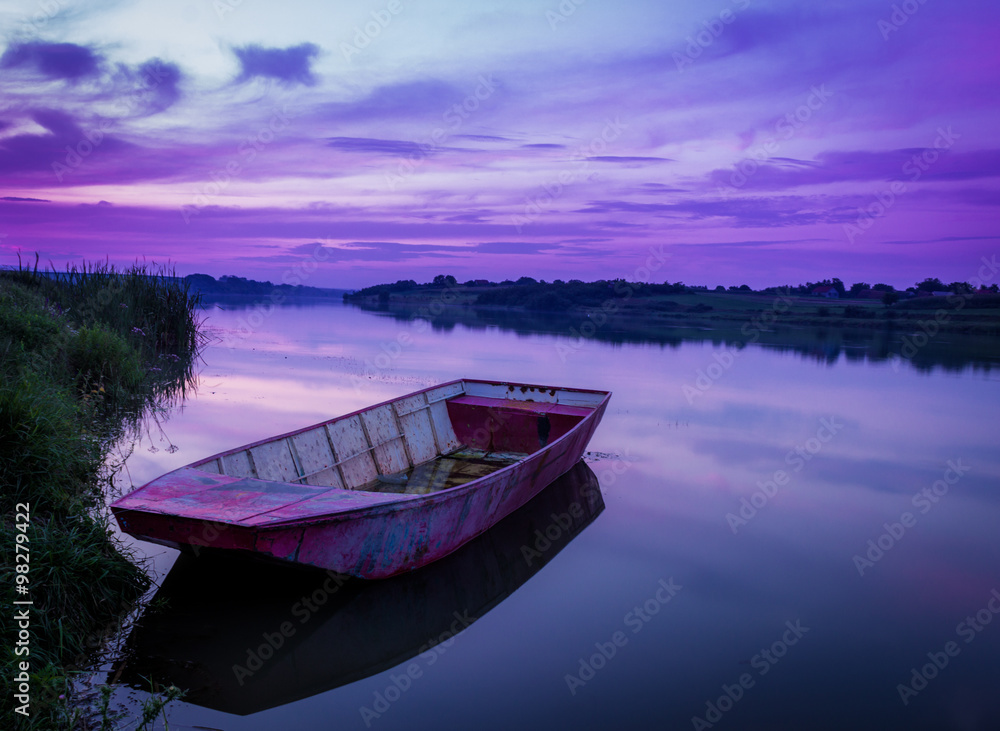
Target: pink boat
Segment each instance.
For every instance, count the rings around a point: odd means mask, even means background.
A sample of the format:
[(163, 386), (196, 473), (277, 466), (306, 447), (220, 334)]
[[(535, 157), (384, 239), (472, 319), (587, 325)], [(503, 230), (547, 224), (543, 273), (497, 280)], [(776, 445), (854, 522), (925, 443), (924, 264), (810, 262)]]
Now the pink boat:
[(318, 424), (213, 456), (164, 475), (110, 505), (122, 530), (136, 538), (183, 549), (223, 549), (306, 565), (367, 579), (385, 578), (422, 566), (448, 555), (520, 507), (580, 460), (610, 400), (610, 392), (458, 379)]

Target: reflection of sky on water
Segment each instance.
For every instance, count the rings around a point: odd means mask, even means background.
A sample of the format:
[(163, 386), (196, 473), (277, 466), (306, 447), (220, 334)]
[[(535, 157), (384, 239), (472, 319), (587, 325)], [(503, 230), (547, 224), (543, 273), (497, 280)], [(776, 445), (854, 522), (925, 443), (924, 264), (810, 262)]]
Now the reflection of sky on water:
[[(376, 724), (380, 728), (410, 727), (414, 718), (441, 719), (440, 728), (645, 727), (682, 727), (750, 666), (744, 662), (782, 635), (785, 621), (801, 619), (811, 630), (768, 675), (762, 677), (724, 721), (734, 728), (980, 728), (974, 720), (1000, 717), (989, 688), (996, 687), (1000, 626), (989, 626), (907, 709), (894, 690), (914, 666), (955, 637), (956, 623), (985, 605), (993, 588), (1000, 587), (1000, 558), (995, 379), (973, 372), (924, 374), (842, 359), (832, 366), (750, 346), (701, 394), (689, 400), (683, 391), (722, 351), (702, 342), (670, 347), (589, 342), (561, 358), (558, 337), (456, 328), (444, 334), (332, 304), (275, 310), (254, 336), (232, 347), (209, 347), (197, 396), (163, 426), (178, 452), (137, 450), (128, 465), (136, 485), (210, 453), (318, 421), (437, 382), (462, 376), (611, 389), (615, 396), (589, 449), (619, 455), (632, 465), (614, 478), (611, 460), (595, 463), (608, 504), (605, 513), (542, 572), (465, 633)], [(243, 729), (283, 725), (324, 729), (332, 715), (363, 729), (357, 709), (388, 683), (384, 674), (245, 720), (181, 706), (172, 717), (187, 723)], [(629, 609), (653, 596), (659, 579), (673, 577), (685, 589), (573, 697), (563, 677), (620, 628)], [(917, 523), (861, 578), (851, 558), (909, 510)], [(780, 469), (789, 480), (734, 535), (725, 519)], [(913, 505), (912, 496), (942, 478), (948, 460), (960, 460), (972, 468), (925, 514)], [(817, 436), (823, 418), (843, 427), (796, 471), (789, 454)], [(248, 312), (213, 310), (208, 323), (222, 336), (239, 328)], [(410, 337), (385, 369), (378, 357), (403, 335)]]

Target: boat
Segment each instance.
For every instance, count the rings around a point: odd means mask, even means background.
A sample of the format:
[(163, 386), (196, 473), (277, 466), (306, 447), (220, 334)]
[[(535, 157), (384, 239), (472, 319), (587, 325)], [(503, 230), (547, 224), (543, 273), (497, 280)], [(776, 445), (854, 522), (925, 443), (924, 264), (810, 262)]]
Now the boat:
[[(411, 662), (425, 670), (453, 645), (452, 638), (476, 622), (493, 622), (487, 614), (546, 567), (600, 516), (605, 507), (597, 476), (583, 460), (524, 505), (450, 555), (426, 567), (379, 582), (336, 576), (303, 567), (242, 560), (222, 553), (197, 556), (181, 554), (136, 623), (108, 679), (142, 691), (172, 685), (185, 689), (184, 703), (243, 716), (258, 713), (332, 690)], [(567, 572), (588, 558), (568, 558)]]
[(226, 551), (310, 566), (364, 579), (381, 579), (410, 571), (446, 556), (528, 502), (545, 487), (580, 461), (612, 395), (606, 391), (463, 379), (441, 384), (298, 430), (216, 454), (166, 474), (115, 501), (110, 507), (122, 531), (139, 539), (193, 552)]

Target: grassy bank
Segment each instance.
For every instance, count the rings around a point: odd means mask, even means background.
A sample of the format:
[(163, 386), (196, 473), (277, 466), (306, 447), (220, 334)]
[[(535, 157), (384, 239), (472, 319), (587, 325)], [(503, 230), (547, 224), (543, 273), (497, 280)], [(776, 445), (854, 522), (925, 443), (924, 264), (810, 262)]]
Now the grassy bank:
[[(84, 667), (148, 587), (149, 578), (112, 540), (105, 505), (105, 488), (115, 467), (107, 460), (111, 448), (137, 430), (151, 411), (182, 395), (190, 380), (200, 341), (196, 316), (197, 300), (167, 272), (137, 266), (121, 271), (104, 264), (53, 274), (30, 269), (0, 272), (0, 502), (3, 573), (13, 579), (4, 583), (4, 606), (2, 614), (2, 716), (12, 727), (32, 729), (73, 728), (76, 724), (67, 678), (74, 669)], [(22, 663), (27, 662), (29, 717), (18, 713), (20, 686)], [(28, 599), (27, 640), (14, 614), (26, 606), (13, 604)]]

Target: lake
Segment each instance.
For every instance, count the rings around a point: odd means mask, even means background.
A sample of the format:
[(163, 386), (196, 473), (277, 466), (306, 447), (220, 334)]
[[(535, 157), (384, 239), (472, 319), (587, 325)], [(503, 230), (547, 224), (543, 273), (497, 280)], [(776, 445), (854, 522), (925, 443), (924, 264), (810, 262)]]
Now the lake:
[(135, 542), (156, 572), (160, 593), (127, 642), (132, 658), (109, 670), (123, 685), (116, 699), (141, 698), (149, 677), (190, 687), (189, 698), (168, 706), (170, 729), (685, 729), (988, 729), (1000, 725), (1000, 453), (997, 430), (1000, 358), (971, 341), (941, 334), (911, 355), (900, 356), (906, 333), (872, 336), (774, 332), (749, 346), (704, 329), (646, 338), (604, 330), (519, 326), (515, 316), (472, 324), (448, 315), (422, 320), (319, 302), (262, 309), (233, 304), (212, 305), (205, 312), (213, 343), (206, 348), (196, 393), (158, 420), (127, 459), (127, 477), (135, 486), (211, 453), (320, 421), (442, 381), (468, 377), (612, 390), (612, 401), (581, 465), (475, 543), (435, 565), (398, 579), (364, 585), (323, 584), (325, 577), (262, 566), (181, 560), (173, 550)]

